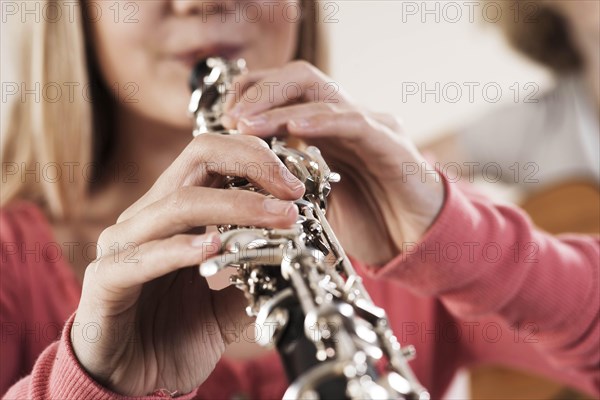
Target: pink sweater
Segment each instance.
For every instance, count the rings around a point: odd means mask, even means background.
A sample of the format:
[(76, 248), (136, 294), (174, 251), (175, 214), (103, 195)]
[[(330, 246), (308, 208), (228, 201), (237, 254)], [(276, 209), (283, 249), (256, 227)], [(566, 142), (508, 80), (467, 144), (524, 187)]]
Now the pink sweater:
[[(414, 344), (418, 357), (410, 364), (423, 385), (429, 389), (434, 399), (440, 398), (458, 368), (480, 363), (501, 364), (546, 375), (590, 393), (600, 395), (600, 291), (599, 282), (600, 244), (598, 238), (570, 235), (556, 237), (534, 230), (526, 216), (516, 208), (496, 204), (446, 183), (446, 202), (437, 220), (420, 243), (407, 244), (400, 255), (381, 268), (355, 264), (375, 302), (386, 309), (397, 337), (402, 344)], [(67, 261), (68, 255), (60, 256), (47, 219), (33, 203), (20, 202), (2, 210), (0, 219), (2, 255), (0, 303), (2, 342), (0, 389), (7, 399), (110, 399), (125, 398), (102, 387), (87, 375), (74, 356), (69, 337), (70, 326), (81, 290)], [(222, 359), (210, 377), (195, 391), (180, 398), (229, 398), (243, 394), (252, 398), (280, 398), (288, 385), (276, 352), (257, 359), (243, 362)]]

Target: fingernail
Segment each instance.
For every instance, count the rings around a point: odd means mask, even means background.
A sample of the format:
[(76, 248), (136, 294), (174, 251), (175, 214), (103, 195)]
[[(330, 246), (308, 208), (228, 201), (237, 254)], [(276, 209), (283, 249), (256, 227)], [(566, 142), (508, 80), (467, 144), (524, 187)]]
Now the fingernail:
[(266, 116), (262, 115), (257, 116), (241, 118), (240, 122), (247, 126), (251, 128), (257, 128), (262, 126), (266, 124), (267, 120)]
[(294, 192), (300, 192), (300, 191), (304, 192), (305, 188), (304, 184), (294, 175), (288, 170), (286, 169), (282, 171), (283, 173), (283, 178), (288, 187)]
[(263, 206), (266, 211), (271, 214), (283, 216), (287, 215), (293, 206), (293, 203), (270, 198), (263, 201)]
[(289, 185), (293, 192), (304, 192), (305, 188), (304, 184), (300, 181), (298, 180), (295, 181), (297, 182), (290, 182)]
[(218, 234), (213, 233), (206, 235), (199, 235), (194, 238), (191, 243), (192, 247), (196, 247), (201, 248), (211, 246), (215, 246), (215, 252), (220, 242), (220, 238)]
[(312, 127), (312, 124), (311, 120), (307, 119), (295, 119), (297, 120), (293, 120), (289, 121), (289, 125), (293, 128), (300, 129), (307, 129)]

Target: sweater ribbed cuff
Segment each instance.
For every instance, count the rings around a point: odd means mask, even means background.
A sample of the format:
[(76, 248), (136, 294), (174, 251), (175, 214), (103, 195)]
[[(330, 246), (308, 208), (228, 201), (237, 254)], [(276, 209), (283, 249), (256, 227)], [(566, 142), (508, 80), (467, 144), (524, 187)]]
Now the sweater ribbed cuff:
[[(114, 392), (96, 382), (83, 368), (77, 359), (72, 347), (71, 334), (71, 330), (75, 316), (74, 313), (68, 320), (64, 328), (59, 342), (55, 360), (49, 359), (49, 363), (48, 367), (52, 369), (49, 379), (51, 383), (56, 382), (56, 384), (52, 384), (49, 391), (50, 398), (57, 399), (66, 399), (131, 400), (160, 399), (165, 398), (164, 391), (155, 392), (146, 396), (136, 397), (124, 396)], [(177, 399), (186, 400), (195, 398), (195, 390), (191, 393), (180, 396), (176, 396)]]

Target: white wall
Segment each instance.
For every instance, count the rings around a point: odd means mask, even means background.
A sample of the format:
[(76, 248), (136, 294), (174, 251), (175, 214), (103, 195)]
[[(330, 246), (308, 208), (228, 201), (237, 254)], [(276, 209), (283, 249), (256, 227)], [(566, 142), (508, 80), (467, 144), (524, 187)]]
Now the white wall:
[[(396, 114), (402, 117), (411, 136), (420, 141), (448, 131), (501, 104), (513, 102), (517, 83), (520, 90), (520, 102), (537, 88), (542, 92), (553, 83), (548, 73), (518, 55), (508, 47), (496, 25), (496, 8), (481, 1), (414, 1), (346, 0), (324, 1), (320, 5), (322, 9), (320, 20), (327, 31), (330, 42), (330, 74), (354, 97), (369, 108)], [(422, 101), (420, 88), (422, 84), (428, 89), (435, 89), (435, 82), (439, 82), (439, 103), (431, 93)], [(500, 87), (502, 93), (497, 103), (492, 102), (496, 96), (494, 87)], [(456, 87), (462, 89), (462, 95), (456, 103), (450, 103), (457, 95)], [(419, 94), (410, 95), (409, 89), (413, 89), (419, 87)], [(490, 82), (486, 98), (482, 87)], [(469, 84), (473, 87), (472, 102), (469, 96)], [(534, 83), (525, 90), (525, 84)], [(446, 96), (443, 89), (446, 84)]]

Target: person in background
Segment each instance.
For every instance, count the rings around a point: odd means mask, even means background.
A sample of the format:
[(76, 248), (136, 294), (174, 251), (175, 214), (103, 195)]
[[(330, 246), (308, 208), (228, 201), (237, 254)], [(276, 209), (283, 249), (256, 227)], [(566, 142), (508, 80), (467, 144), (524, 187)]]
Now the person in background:
[[(510, 44), (521, 53), (552, 71), (556, 82), (554, 88), (540, 96), (535, 85), (531, 84), (521, 91), (519, 102), (493, 111), (461, 130), (424, 146), (423, 150), (442, 164), (453, 162), (463, 166), (476, 165), (474, 169), (465, 168), (461, 173), (465, 179), (471, 172), (482, 182), (496, 181), (498, 170), (502, 173), (501, 183), (494, 185), (484, 184), (483, 188), (517, 203), (526, 210), (537, 226), (553, 234), (572, 232), (600, 234), (600, 1), (570, 1), (505, 1), (498, 3), (502, 8), (501, 29)], [(546, 399), (579, 398), (580, 395), (556, 383), (500, 367), (483, 367), (471, 372), (472, 394), (477, 398), (521, 399), (525, 398)], [(515, 20), (515, 10), (520, 12)]]
[[(599, 287), (599, 239), (588, 236), (555, 237), (535, 229), (520, 210), (462, 190), (428, 166), (395, 118), (361, 108), (345, 91), (327, 92), (332, 80), (316, 67), (313, 2), (288, 0), (277, 4), (303, 8), (303, 19), (291, 20), (278, 11), (273, 19), (236, 20), (227, 7), (245, 2), (218, 2), (216, 8), (206, 9), (204, 1), (160, 0), (135, 2), (137, 22), (126, 24), (112, 18), (88, 19), (85, 7), (100, 7), (103, 15), (113, 16), (113, 2), (82, 2), (74, 20), (17, 22), (20, 65), (24, 83), (91, 82), (92, 102), (65, 97), (55, 102), (15, 101), (2, 142), (3, 187), (0, 228), (2, 250), (0, 312), (3, 333), (0, 389), (6, 398), (107, 399), (141, 396), (195, 398), (281, 398), (288, 384), (276, 351), (263, 349), (226, 328), (246, 324), (243, 294), (235, 288), (212, 290), (194, 266), (213, 254), (220, 241), (211, 229), (220, 224), (287, 227), (298, 217), (294, 202), (305, 192), (301, 182), (286, 177), (283, 166), (261, 139), (281, 133), (316, 145), (343, 180), (332, 191), (328, 219), (353, 261), (375, 303), (385, 308), (399, 340), (415, 344), (418, 356), (410, 365), (434, 399), (442, 396), (457, 369), (482, 362), (495, 362), (547, 375), (594, 394), (600, 393), (598, 333)], [(194, 63), (210, 55), (245, 58), (251, 71), (237, 80), (239, 100), (227, 103), (223, 124), (239, 130), (241, 135), (203, 135), (191, 140), (191, 122), (186, 114), (189, 95), (187, 80)], [(249, 178), (247, 166), (272, 166), (274, 162), (282, 168), (262, 170), (256, 183), (277, 198), (219, 188), (218, 179), (240, 165), (238, 174)], [(64, 174), (62, 179), (40, 179), (13, 169), (51, 166), (91, 167), (91, 173)], [(298, 96), (253, 96), (261, 87), (266, 94), (272, 83), (300, 85)], [(523, 243), (536, 243), (535, 261), (513, 250)], [(435, 249), (478, 242), (481, 247), (461, 247), (461, 256)], [(480, 245), (493, 244), (502, 251), (492, 261)], [(403, 167), (408, 163), (421, 169), (409, 174)], [(270, 2), (258, 2), (266, 16)], [(444, 336), (458, 326), (460, 336)]]
[[(521, 95), (518, 103), (492, 112), (459, 132), (443, 137), (423, 146), (423, 150), (431, 152), (440, 163), (452, 161), (469, 161), (478, 163), (479, 168), (491, 162), (500, 164), (504, 181), (508, 183), (517, 183), (526, 194), (575, 177), (598, 185), (600, 181), (600, 55), (600, 1), (541, 1), (508, 1), (500, 3), (503, 10), (499, 24), (510, 44), (524, 55), (550, 69), (555, 74), (556, 84), (554, 88), (540, 97), (534, 85)], [(514, 18), (516, 8), (521, 9), (520, 18)], [(526, 94), (532, 94), (531, 99), (525, 100)], [(520, 169), (518, 176), (515, 168)], [(474, 170), (481, 175), (481, 170)]]

